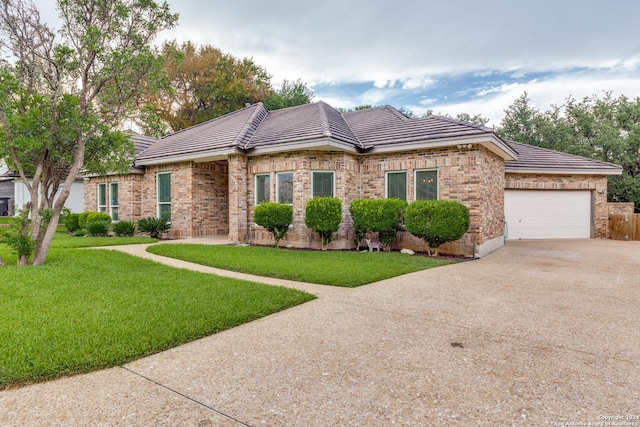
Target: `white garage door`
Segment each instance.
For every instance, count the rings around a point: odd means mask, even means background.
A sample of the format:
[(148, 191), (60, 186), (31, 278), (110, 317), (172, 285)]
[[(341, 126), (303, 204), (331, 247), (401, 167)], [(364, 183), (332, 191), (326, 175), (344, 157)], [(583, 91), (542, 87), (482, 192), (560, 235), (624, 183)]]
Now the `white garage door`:
[(505, 190), (505, 220), (507, 224), (508, 239), (544, 239), (567, 238), (590, 238), (592, 226), (591, 201), (591, 191), (558, 191), (536, 190)]

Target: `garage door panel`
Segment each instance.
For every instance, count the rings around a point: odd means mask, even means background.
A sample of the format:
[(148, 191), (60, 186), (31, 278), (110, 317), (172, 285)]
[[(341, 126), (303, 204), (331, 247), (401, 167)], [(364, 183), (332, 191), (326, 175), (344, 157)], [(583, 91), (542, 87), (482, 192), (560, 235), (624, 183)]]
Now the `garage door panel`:
[(592, 218), (591, 211), (591, 191), (557, 191), (535, 190), (505, 190), (505, 218), (508, 229), (508, 239), (544, 239), (567, 238), (590, 238)]

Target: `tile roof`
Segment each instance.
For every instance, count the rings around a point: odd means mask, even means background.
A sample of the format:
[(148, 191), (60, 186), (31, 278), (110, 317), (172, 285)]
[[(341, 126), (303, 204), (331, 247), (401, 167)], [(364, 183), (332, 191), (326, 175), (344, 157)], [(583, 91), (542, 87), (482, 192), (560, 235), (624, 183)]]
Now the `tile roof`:
[(130, 137), (134, 144), (135, 148), (135, 152), (136, 156), (137, 156), (147, 149), (152, 145), (160, 139), (139, 135), (135, 134), (131, 134)]
[(618, 165), (586, 158), (526, 144), (510, 141), (506, 141), (509, 146), (518, 153), (518, 159), (515, 161), (509, 161), (505, 162), (505, 171), (508, 173), (530, 173), (583, 174), (620, 175), (623, 169)]

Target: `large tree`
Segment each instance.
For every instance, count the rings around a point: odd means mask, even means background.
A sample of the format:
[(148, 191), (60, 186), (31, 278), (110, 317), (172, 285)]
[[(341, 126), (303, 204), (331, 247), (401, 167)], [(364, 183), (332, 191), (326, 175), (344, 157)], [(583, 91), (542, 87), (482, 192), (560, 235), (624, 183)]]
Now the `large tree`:
[(623, 96), (615, 98), (608, 92), (602, 96), (594, 95), (578, 101), (569, 96), (563, 106), (554, 106), (543, 112), (533, 106), (526, 92), (510, 106), (505, 111), (505, 115), (497, 132), (501, 137), (520, 142), (621, 165), (623, 169), (623, 175), (609, 178), (608, 201), (629, 201), (635, 203), (636, 210), (640, 212), (640, 97), (631, 100)]
[(154, 125), (144, 127), (158, 136), (157, 118), (167, 123), (174, 132), (240, 109), (250, 104), (264, 100), (273, 91), (267, 71), (248, 58), (239, 59), (210, 45), (197, 46), (190, 42), (178, 43), (174, 41), (164, 42), (162, 49), (165, 70), (172, 89), (150, 94), (145, 98), (146, 121)]
[(313, 91), (300, 79), (292, 82), (285, 79), (281, 85), (280, 89), (273, 91), (265, 98), (264, 103), (265, 107), (271, 111), (310, 103), (314, 95)]
[[(159, 32), (176, 24), (178, 16), (171, 13), (166, 2), (159, 4), (152, 0), (57, 0), (57, 6), (62, 24), (58, 32), (40, 21), (38, 10), (30, 0), (0, 0), (0, 37), (4, 40), (2, 48), (9, 59), (0, 65), (0, 154), (19, 175), (30, 193), (30, 202), (25, 208), (31, 212), (32, 226), (23, 230), (35, 244), (32, 263), (36, 265), (44, 263), (64, 205), (74, 182), (81, 172), (101, 173), (125, 169), (132, 156), (132, 144), (126, 136), (114, 129), (134, 113), (141, 93), (163, 83), (161, 62), (150, 45)], [(19, 261), (24, 264), (29, 260), (21, 257)]]

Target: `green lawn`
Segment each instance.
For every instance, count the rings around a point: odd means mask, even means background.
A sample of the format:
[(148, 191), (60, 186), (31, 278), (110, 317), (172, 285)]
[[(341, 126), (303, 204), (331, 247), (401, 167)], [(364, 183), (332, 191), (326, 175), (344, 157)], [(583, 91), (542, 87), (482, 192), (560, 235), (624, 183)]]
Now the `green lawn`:
[(57, 233), (52, 244), (51, 248), (79, 248), (122, 245), (152, 243), (157, 242), (157, 239), (153, 239), (148, 237), (108, 237), (74, 236), (67, 233)]
[(268, 247), (182, 244), (161, 244), (150, 246), (147, 250), (152, 253), (222, 269), (258, 275), (312, 283), (348, 287), (354, 287), (412, 272), (448, 264), (451, 262), (418, 256), (410, 256), (398, 253), (370, 252), (365, 253), (346, 251), (314, 251), (292, 250)]
[[(194, 340), (313, 299), (312, 295), (296, 290), (253, 283), (172, 268), (114, 251), (52, 248), (44, 267), (18, 267), (11, 265), (0, 269), (0, 389), (13, 386), (114, 366)], [(10, 265), (16, 262), (6, 246), (0, 245), (0, 253)]]

